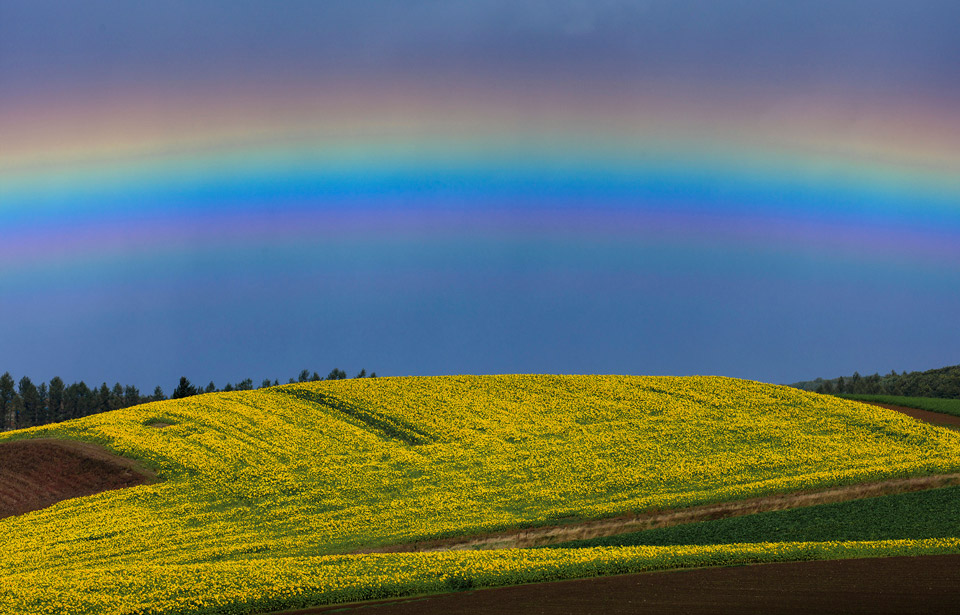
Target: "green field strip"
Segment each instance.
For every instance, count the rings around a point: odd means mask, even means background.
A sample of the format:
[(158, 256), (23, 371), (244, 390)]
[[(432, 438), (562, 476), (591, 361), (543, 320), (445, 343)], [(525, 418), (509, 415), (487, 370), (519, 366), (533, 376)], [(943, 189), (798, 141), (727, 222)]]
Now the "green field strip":
[(603, 546), (670, 545), (716, 545), (742, 543), (861, 541), (884, 540), (911, 540), (960, 537), (960, 486), (955, 486), (788, 510), (764, 512), (738, 517), (699, 522), (550, 545), (544, 548), (577, 548)]
[(862, 395), (844, 394), (838, 396), (846, 399), (900, 406), (919, 409), (951, 415), (960, 416), (960, 399), (950, 399), (923, 397), (915, 397), (884, 395)]

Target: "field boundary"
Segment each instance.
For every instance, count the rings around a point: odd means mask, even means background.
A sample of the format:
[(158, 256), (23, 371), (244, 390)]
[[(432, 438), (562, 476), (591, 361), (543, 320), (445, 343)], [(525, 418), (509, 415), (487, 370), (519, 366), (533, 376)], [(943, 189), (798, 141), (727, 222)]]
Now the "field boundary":
[(839, 398), (865, 403), (897, 408), (919, 409), (939, 414), (944, 414), (960, 418), (960, 399), (952, 398), (873, 394), (837, 394)]
[(880, 407), (901, 413), (921, 421), (939, 426), (944, 426), (956, 428), (960, 426), (960, 416), (923, 409), (891, 404), (874, 401), (858, 400), (853, 400), (860, 403)]
[(713, 615), (717, 613), (855, 613), (867, 615), (915, 613), (954, 613), (960, 579), (960, 554), (760, 563), (729, 567), (715, 566), (609, 575), (478, 588), (470, 591), (419, 594), (376, 600), (321, 605), (270, 612), (264, 615), (314, 615), (325, 613), (384, 615), (440, 615), (474, 613), (563, 615), (579, 612), (601, 612), (610, 615), (630, 615), (640, 612), (650, 615)]
[(795, 492), (685, 508), (648, 512), (612, 518), (523, 529), (464, 537), (451, 537), (361, 549), (352, 553), (389, 553), (464, 550), (480, 550), (539, 547), (572, 541), (589, 539), (689, 523), (832, 503), (960, 485), (960, 473), (953, 473), (856, 484), (816, 491)]

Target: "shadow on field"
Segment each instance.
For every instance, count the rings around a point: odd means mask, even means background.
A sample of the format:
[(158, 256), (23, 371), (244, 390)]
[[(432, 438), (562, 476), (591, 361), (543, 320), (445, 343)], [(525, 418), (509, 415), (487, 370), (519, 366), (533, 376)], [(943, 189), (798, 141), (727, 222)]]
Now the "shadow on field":
[(634, 574), (561, 581), (346, 605), (330, 605), (307, 610), (287, 611), (284, 615), (330, 614), (383, 615), (438, 615), (475, 614), (506, 615), (565, 615), (599, 613), (605, 615), (649, 614), (654, 615), (689, 615), (763, 613), (788, 614), (874, 614), (957, 613), (960, 596), (960, 555), (931, 556), (798, 562)]

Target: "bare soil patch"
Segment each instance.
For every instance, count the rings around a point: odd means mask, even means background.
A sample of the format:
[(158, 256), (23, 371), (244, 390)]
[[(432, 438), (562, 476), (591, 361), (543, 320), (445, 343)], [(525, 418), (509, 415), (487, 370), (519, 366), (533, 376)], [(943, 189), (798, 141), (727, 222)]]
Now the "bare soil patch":
[(881, 407), (899, 412), (920, 420), (934, 424), (941, 425), (947, 425), (956, 427), (960, 427), (960, 416), (953, 415), (925, 410), (875, 402), (860, 402)]
[(565, 524), (513, 530), (489, 534), (421, 541), (359, 550), (358, 553), (378, 553), (477, 549), (526, 548), (619, 534), (675, 525), (778, 510), (782, 510), (942, 487), (960, 484), (960, 473), (889, 480), (838, 487), (824, 490), (782, 494), (671, 510), (651, 511), (611, 518)]
[(145, 426), (161, 429), (172, 426), (176, 423), (159, 419), (152, 419), (144, 423)]
[(608, 615), (646, 614), (651, 615), (689, 615), (763, 613), (786, 614), (869, 614), (956, 613), (960, 590), (960, 555), (796, 562), (634, 574), (561, 581), (372, 602), (334, 605), (284, 612), (288, 615), (330, 613), (380, 615), (445, 615), (468, 614), (513, 615), (559, 615), (601, 613)]
[(133, 460), (118, 456), (94, 444), (76, 441), (51, 439), (33, 439), (0, 443), (0, 519), (42, 509), (64, 500), (152, 482), (157, 479), (153, 473)]

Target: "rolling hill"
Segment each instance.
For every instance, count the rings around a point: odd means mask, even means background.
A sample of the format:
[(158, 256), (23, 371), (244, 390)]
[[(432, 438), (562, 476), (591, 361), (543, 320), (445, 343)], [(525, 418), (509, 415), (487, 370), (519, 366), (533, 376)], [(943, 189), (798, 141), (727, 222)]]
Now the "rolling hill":
[(662, 510), (901, 477), (960, 472), (960, 434), (880, 408), (774, 385), (715, 377), (529, 376), (388, 377), (316, 382), (151, 403), (59, 424), (0, 434), (0, 448), (20, 439), (58, 439), (98, 444), (142, 465), (157, 481), (63, 501), (46, 508), (0, 520), (0, 611), (27, 613), (242, 613), (402, 594), (671, 567), (793, 559), (960, 552), (960, 536), (901, 540), (755, 543), (407, 553), (360, 553), (398, 544)]

